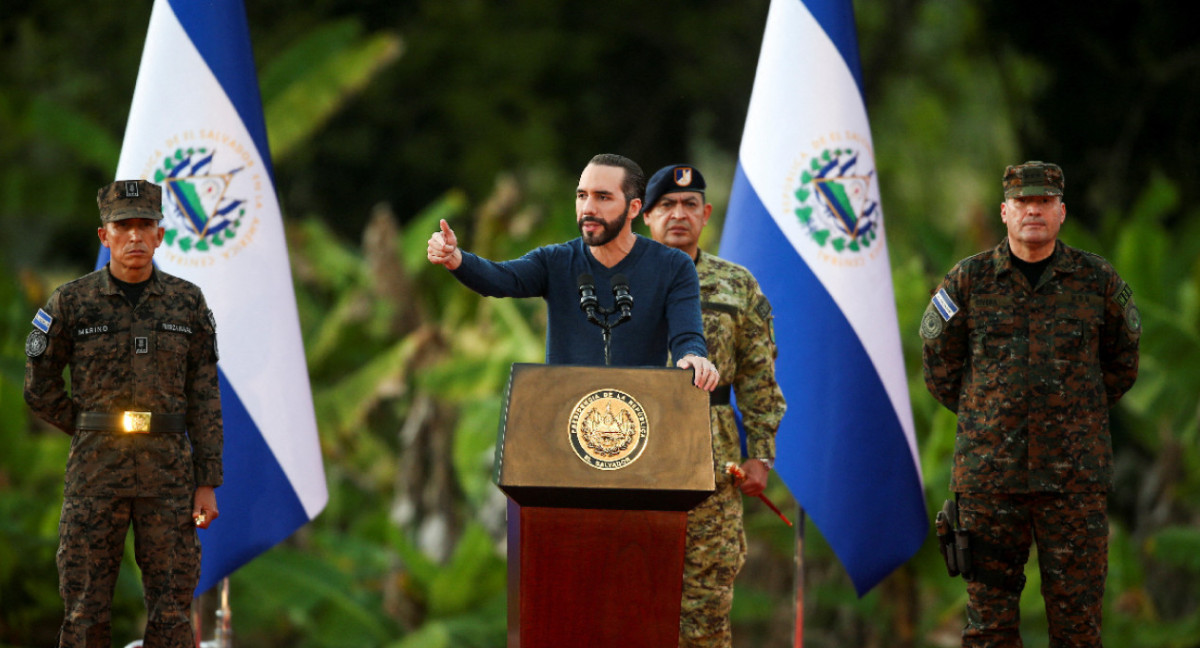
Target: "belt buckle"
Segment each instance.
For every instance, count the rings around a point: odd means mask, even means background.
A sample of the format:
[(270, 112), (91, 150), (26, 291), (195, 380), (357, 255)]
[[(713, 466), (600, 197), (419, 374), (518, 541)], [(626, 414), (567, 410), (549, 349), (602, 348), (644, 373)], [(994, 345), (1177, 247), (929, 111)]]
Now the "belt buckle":
[(139, 411), (125, 411), (123, 414), (123, 428), (126, 433), (130, 433), (145, 434), (150, 432), (152, 412)]

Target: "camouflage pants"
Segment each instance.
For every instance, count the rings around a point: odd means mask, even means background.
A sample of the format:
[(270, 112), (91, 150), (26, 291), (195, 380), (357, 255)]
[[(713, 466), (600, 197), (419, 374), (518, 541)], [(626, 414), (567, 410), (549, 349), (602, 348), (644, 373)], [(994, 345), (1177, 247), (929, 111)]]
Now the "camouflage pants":
[(111, 648), (111, 603), (130, 523), (134, 530), (135, 559), (141, 570), (148, 618), (144, 641), (145, 648), (194, 648), (195, 644), (190, 618), (190, 608), (200, 569), (200, 547), (191, 514), (192, 498), (132, 498), (66, 497), (64, 501), (59, 527), (60, 540), (57, 555), (60, 594), (66, 604), (59, 642), (60, 648)]
[[(1036, 542), (1051, 648), (1082, 647), (1102, 647), (1100, 629), (1107, 565), (1108, 526), (1105, 493), (1037, 494), (1013, 495), (965, 494), (959, 498), (959, 521), (970, 533), (976, 579), (968, 584), (968, 620), (963, 632), (963, 647), (1011, 648), (1023, 646), (1019, 631), (1019, 590), (1032, 541)], [(1008, 578), (1007, 586), (982, 582), (985, 570), (1001, 581)]]
[(686, 554), (684, 567), (679, 644), (680, 648), (728, 648), (731, 644), (730, 614), (733, 598), (733, 583), (745, 560), (746, 543), (742, 519), (743, 513), (741, 491), (726, 480), (716, 491), (688, 514)]

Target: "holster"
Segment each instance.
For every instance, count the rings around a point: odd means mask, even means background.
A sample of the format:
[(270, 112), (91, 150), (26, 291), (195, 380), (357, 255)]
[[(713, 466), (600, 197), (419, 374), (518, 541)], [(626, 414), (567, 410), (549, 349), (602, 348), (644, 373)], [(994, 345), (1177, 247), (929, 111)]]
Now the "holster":
[(935, 523), (939, 544), (939, 550), (945, 562), (949, 577), (962, 575), (967, 581), (972, 579), (972, 563), (969, 533), (959, 525), (958, 518), (957, 503), (953, 500), (946, 500), (942, 509), (936, 514)]
[(948, 574), (952, 577), (961, 576), (967, 581), (975, 581), (991, 586), (1019, 593), (1024, 588), (1025, 576), (1019, 570), (1012, 575), (984, 570), (980, 573), (974, 568), (973, 554), (977, 552), (984, 557), (1004, 558), (1015, 563), (1015, 559), (1005, 549), (984, 543), (972, 549), (970, 533), (959, 524), (957, 504), (955, 500), (946, 500), (942, 510), (936, 514), (935, 521), (939, 544), (939, 549), (946, 564)]

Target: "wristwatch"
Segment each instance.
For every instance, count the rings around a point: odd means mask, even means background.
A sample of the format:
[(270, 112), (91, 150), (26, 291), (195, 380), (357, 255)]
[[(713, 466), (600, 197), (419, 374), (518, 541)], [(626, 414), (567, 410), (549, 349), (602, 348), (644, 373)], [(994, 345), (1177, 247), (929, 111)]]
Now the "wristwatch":
[(773, 468), (773, 459), (767, 458), (755, 458), (764, 464), (768, 471), (771, 471)]

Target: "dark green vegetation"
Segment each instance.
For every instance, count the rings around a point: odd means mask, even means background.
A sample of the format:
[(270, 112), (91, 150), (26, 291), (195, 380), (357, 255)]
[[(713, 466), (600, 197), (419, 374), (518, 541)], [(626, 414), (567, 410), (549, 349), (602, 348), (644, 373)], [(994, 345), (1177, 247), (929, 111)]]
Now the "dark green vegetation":
[[(539, 303), (479, 299), (424, 260), (424, 244), (440, 216), (452, 220), (466, 248), (499, 259), (575, 235), (571, 198), (578, 172), (593, 152), (625, 152), (648, 169), (687, 159), (704, 169), (718, 214), (723, 212), (760, 45), (767, 2), (612, 2), (436, 0), (405, 3), (261, 0), (248, 7), (319, 418), (331, 501), (318, 520), (232, 577), (235, 628), (240, 646), (501, 647), (504, 628), (503, 501), (489, 479), (501, 387), (511, 362), (541, 360), (544, 318)], [(1144, 318), (1141, 380), (1113, 413), (1118, 473), (1114, 495), (1105, 641), (1113, 646), (1191, 647), (1200, 645), (1200, 247), (1198, 131), (1200, 51), (1176, 2), (1115, 2), (1030, 11), (1007, 3), (894, 0), (857, 6), (864, 74), (930, 512), (945, 497), (954, 420), (928, 396), (920, 379), (918, 323), (930, 289), (953, 262), (999, 240), (1000, 171), (1023, 159), (1053, 159), (1066, 169), (1068, 217), (1064, 240), (1107, 257), (1133, 287)], [(0, 16), (0, 537), (0, 646), (49, 645), (59, 619), (54, 554), (67, 437), (31, 420), (22, 402), (23, 342), (33, 313), (54, 286), (91, 268), (97, 248), (94, 191), (113, 177), (148, 20), (149, 4), (38, 0)], [(963, 584), (946, 577), (931, 538), (911, 562), (860, 601), (816, 530), (808, 527), (806, 646), (955, 646), (965, 600)], [(792, 535), (772, 514), (750, 501), (751, 561), (739, 582), (734, 635), (738, 646), (790, 646)], [(130, 555), (117, 590), (115, 635), (126, 640), (139, 636), (141, 593)], [(1023, 605), (1028, 646), (1046, 646), (1036, 570), (1032, 570)], [(791, 506), (785, 487), (774, 482), (771, 499)], [(705, 245), (716, 251), (720, 228), (711, 226)]]

